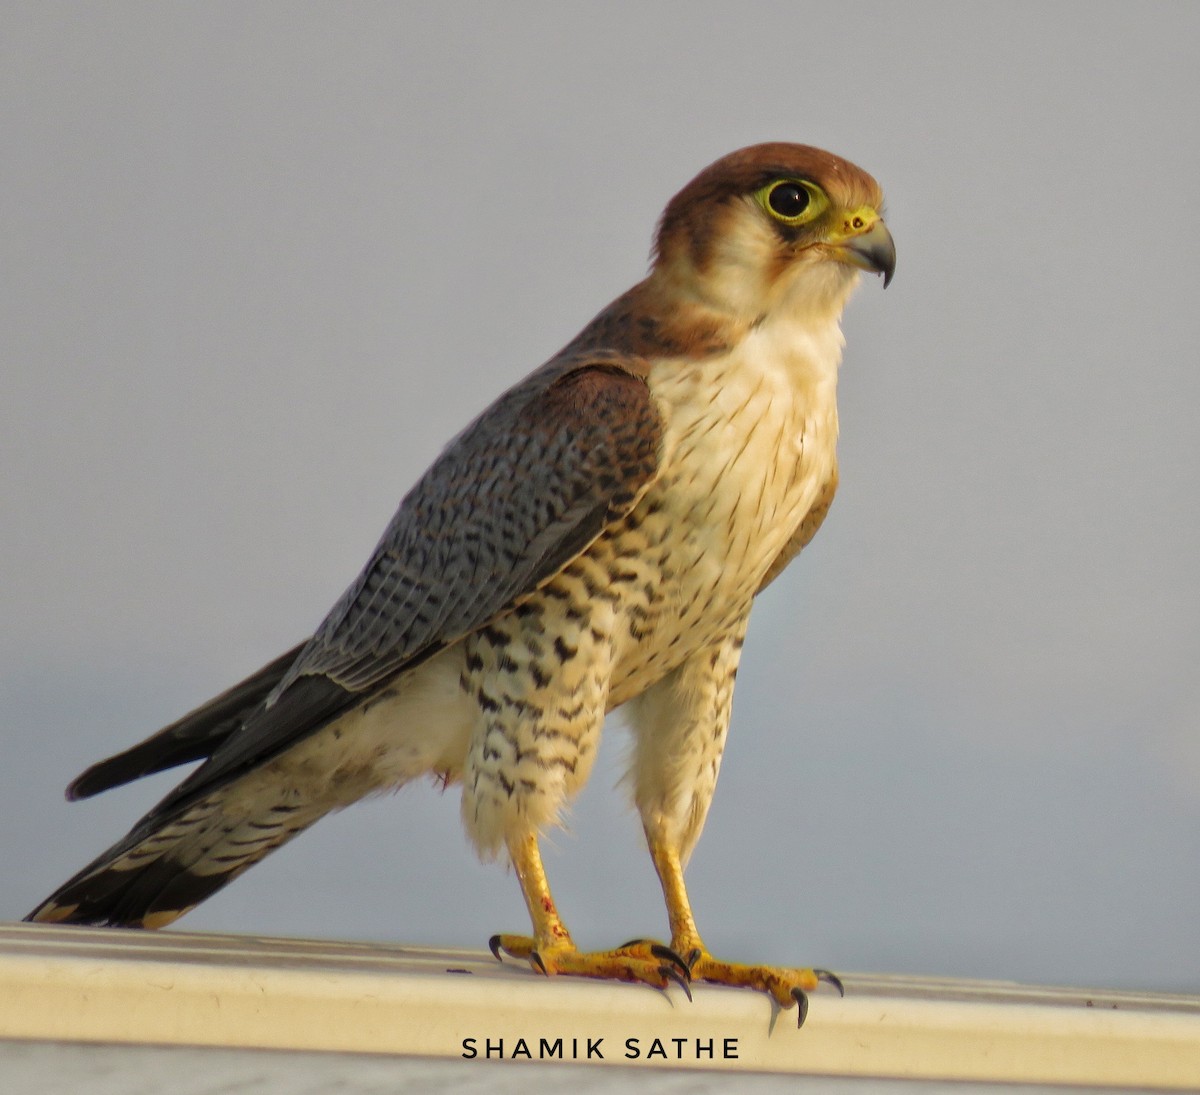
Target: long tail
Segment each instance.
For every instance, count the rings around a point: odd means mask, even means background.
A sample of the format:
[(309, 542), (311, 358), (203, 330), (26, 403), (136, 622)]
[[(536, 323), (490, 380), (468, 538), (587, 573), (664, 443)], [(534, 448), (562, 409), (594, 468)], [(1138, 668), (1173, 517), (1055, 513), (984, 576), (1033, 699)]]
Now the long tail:
[[(386, 787), (395, 787), (428, 771), (451, 746), (462, 749), (463, 719), (444, 715), (446, 703), (460, 696), (458, 662), (433, 660), (370, 693), (355, 693), (323, 675), (303, 675), (277, 695), (275, 690), (296, 650), (263, 667), (255, 675), (128, 751), (92, 767), (72, 784), (68, 797), (80, 797), (189, 760), (206, 759), (119, 841), (57, 890), (26, 917), (30, 921), (152, 928), (169, 924), (329, 812)], [(379, 707), (372, 716), (323, 732), (339, 719)], [(392, 727), (417, 727), (407, 736)]]
[(278, 777), (260, 769), (228, 784), (199, 799), (161, 815), (152, 811), (132, 832), (69, 880), (24, 919), (31, 921), (158, 929), (172, 922), (327, 813), (333, 805), (301, 801)]
[[(25, 918), (33, 921), (136, 927), (161, 927), (174, 920), (322, 816), (331, 808), (304, 801), (280, 775), (265, 767), (239, 775), (234, 772), (195, 794), (187, 793), (188, 780), (151, 811), (127, 835), (64, 884)], [(210, 758), (251, 719), (264, 713), (263, 703), (303, 648), (303, 643), (212, 700), (132, 748), (92, 766), (68, 787), (68, 799), (78, 799), (183, 763)], [(296, 724), (308, 713), (302, 703)], [(284, 703), (276, 708), (285, 713), (290, 710)]]

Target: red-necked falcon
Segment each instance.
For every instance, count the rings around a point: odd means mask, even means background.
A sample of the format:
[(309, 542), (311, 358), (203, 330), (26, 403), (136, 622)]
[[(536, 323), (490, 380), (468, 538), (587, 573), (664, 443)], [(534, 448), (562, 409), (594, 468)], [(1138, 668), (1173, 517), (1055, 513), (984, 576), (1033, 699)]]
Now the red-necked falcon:
[[(532, 936), (494, 936), (493, 951), (525, 959), (542, 971), (666, 985), (701, 980), (754, 987), (805, 1015), (806, 996), (828, 973), (719, 962), (704, 947), (690, 908), (682, 872), (704, 823), (718, 776), (743, 638), (754, 598), (814, 536), (836, 489), (836, 381), (843, 343), (840, 315), (862, 269), (892, 277), (896, 258), (877, 183), (857, 166), (813, 147), (773, 142), (736, 151), (706, 168), (668, 203), (658, 227), (650, 275), (599, 313), (563, 350), (505, 393), (454, 439), (406, 496), (364, 569), (308, 640), (141, 744), (90, 768), (68, 788), (74, 800), (185, 762), (204, 761), (122, 838), (37, 907), (29, 920), (154, 928), (170, 923), (328, 812), (425, 775), (461, 785), (461, 820), (481, 856), (509, 858), (529, 907)], [(624, 705), (634, 740), (627, 778), (668, 907), (670, 946), (641, 939), (601, 954), (579, 952), (556, 910), (542, 866), (538, 840), (589, 776), (606, 712)]]

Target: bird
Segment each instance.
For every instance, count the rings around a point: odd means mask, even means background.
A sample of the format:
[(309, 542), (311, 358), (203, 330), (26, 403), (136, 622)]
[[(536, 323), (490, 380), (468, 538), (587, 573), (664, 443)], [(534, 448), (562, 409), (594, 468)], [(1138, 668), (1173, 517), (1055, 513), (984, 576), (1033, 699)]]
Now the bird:
[[(727, 963), (708, 952), (694, 920), (683, 873), (710, 809), (729, 724), (735, 679), (753, 601), (818, 532), (838, 487), (836, 382), (843, 349), (841, 313), (863, 271), (892, 280), (897, 256), (876, 180), (844, 158), (808, 145), (774, 141), (733, 151), (705, 168), (669, 201), (657, 225), (648, 275), (596, 315), (561, 351), (505, 392), (450, 442), (404, 498), (364, 568), (308, 639), (145, 741), (89, 768), (67, 788), (72, 801), (187, 762), (202, 762), (113, 845), (30, 912), (30, 921), (152, 929), (169, 924), (329, 812), (424, 777), (461, 788), (461, 822), (481, 859), (507, 859), (529, 908), (532, 933), (493, 935), (492, 953), (526, 962), (540, 973), (645, 983), (660, 989), (702, 981), (757, 989), (803, 1017), (818, 983), (842, 984), (829, 970)], [(579, 950), (554, 905), (539, 844), (589, 777), (606, 714), (623, 707), (632, 739), (626, 783), (665, 897), (670, 941), (638, 938), (604, 952)]]

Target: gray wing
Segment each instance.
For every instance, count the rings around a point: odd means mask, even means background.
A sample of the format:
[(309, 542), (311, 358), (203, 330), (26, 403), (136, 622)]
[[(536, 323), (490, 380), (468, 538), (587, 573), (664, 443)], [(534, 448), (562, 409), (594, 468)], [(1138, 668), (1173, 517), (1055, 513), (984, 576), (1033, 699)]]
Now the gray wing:
[(259, 710), (223, 742), (210, 758), (143, 820), (150, 821), (267, 760), (312, 733), (403, 672), (507, 611), (587, 547), (610, 523), (630, 509), (657, 473), (662, 426), (640, 359), (594, 355), (584, 362), (551, 364), (505, 395), (452, 442), (404, 500), (361, 575), (342, 597)]
[(662, 423), (642, 377), (608, 362), (575, 367), (530, 399), (496, 405), (459, 436), (404, 501), (363, 572), (331, 612), (284, 680), (285, 687), (304, 675), (321, 674), (354, 691), (368, 689), (482, 625), (557, 572), (633, 504), (657, 470)]
[(278, 686), (306, 645), (301, 643), (252, 675), (131, 748), (91, 766), (71, 783), (67, 790), (67, 799), (74, 801), (175, 766), (210, 757), (222, 743), (241, 728), (250, 716)]

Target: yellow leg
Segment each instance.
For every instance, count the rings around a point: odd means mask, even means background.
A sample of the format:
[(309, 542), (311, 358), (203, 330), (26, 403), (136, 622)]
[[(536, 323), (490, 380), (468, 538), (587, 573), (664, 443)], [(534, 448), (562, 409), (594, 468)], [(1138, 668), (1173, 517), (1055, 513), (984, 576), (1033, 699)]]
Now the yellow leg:
[(502, 952), (525, 959), (546, 975), (570, 975), (644, 983), (663, 989), (671, 982), (681, 985), (690, 997), (687, 966), (678, 956), (660, 945), (645, 941), (636, 941), (611, 951), (587, 953), (578, 951), (558, 914), (545, 876), (536, 835), (531, 833), (509, 843), (509, 853), (530, 914), (534, 933), (532, 937), (502, 934), (491, 937), (490, 947), (498, 959)]
[(718, 961), (707, 951), (696, 928), (684, 882), (683, 872), (677, 849), (668, 841), (657, 838), (647, 830), (648, 844), (662, 887), (667, 907), (671, 936), (671, 949), (686, 960), (692, 979), (731, 986), (752, 988), (768, 993), (783, 1008), (798, 1006), (798, 1025), (803, 1025), (808, 1009), (807, 993), (813, 991), (822, 980), (843, 992), (840, 980), (828, 970), (747, 965)]

